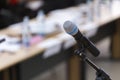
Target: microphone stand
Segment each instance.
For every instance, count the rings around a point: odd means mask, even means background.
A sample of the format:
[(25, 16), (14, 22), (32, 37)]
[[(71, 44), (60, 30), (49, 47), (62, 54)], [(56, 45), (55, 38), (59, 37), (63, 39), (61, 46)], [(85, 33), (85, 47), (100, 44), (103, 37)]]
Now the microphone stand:
[(79, 49), (75, 50), (75, 52), (74, 53), (79, 56), (82, 60), (86, 62), (96, 70), (96, 79), (94, 80), (112, 80), (107, 73), (104, 72), (106, 71), (104, 71), (93, 63), (88, 57), (86, 57), (85, 53), (85, 49), (83, 45), (82, 44), (82, 49)]

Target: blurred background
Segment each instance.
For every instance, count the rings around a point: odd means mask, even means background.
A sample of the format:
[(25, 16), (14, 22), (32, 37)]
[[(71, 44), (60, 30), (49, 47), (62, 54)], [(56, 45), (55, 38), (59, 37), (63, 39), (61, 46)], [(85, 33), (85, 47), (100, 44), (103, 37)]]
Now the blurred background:
[(74, 38), (66, 33), (63, 27), (64, 21), (69, 20), (76, 24), (82, 34), (92, 41), (95, 46), (99, 49), (100, 53), (99, 57), (95, 57), (86, 49), (85, 54), (89, 59), (93, 61), (96, 65), (104, 70), (109, 75), (111, 79), (115, 80), (119, 80), (120, 69), (120, 27), (119, 29), (120, 23), (120, 11), (119, 7), (120, 3), (120, 0), (0, 0), (0, 40), (5, 39), (5, 41), (0, 43), (0, 80), (96, 80), (96, 71), (89, 65), (83, 61), (82, 61), (80, 57), (74, 54), (74, 50), (78, 47), (76, 42)]
[(56, 0), (52, 1), (48, 0), (1, 0), (0, 3), (0, 12), (1, 20), (0, 22), (4, 24), (2, 24), (0, 25), (1, 29), (3, 26), (7, 26), (14, 23), (19, 22), (23, 19), (24, 16), (28, 16), (31, 18), (37, 17), (36, 16), (39, 10), (43, 10), (45, 14), (46, 14), (51, 11), (56, 9), (60, 9), (76, 5), (80, 3), (87, 2), (84, 0)]

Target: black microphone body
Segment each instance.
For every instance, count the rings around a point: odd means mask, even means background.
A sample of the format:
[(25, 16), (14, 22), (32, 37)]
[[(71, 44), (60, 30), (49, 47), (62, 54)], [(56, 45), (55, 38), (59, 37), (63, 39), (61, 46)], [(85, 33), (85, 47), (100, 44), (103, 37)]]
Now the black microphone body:
[(76, 25), (69, 21), (66, 21), (63, 26), (64, 26), (64, 28), (66, 32), (74, 37), (78, 44), (77, 44), (80, 49), (82, 48), (82, 46), (87, 49), (90, 53), (92, 53), (93, 56), (97, 57), (100, 53), (100, 52), (90, 40), (84, 36), (82, 34), (79, 30)]
[[(88, 48), (88, 51), (92, 53), (92, 56), (93, 54), (96, 58), (100, 53), (99, 51), (95, 46), (89, 39), (82, 35), (82, 37), (79, 31), (77, 34), (73, 36), (77, 42), (78, 44), (78, 46), (82, 44), (87, 50)], [(80, 36), (81, 36), (81, 37), (80, 38)]]

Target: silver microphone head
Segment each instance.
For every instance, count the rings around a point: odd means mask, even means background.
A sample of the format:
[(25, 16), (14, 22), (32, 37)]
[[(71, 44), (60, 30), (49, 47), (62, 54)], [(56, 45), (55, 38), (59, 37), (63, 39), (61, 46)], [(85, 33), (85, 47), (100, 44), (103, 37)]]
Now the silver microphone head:
[(74, 35), (78, 32), (78, 29), (76, 25), (70, 21), (65, 21), (63, 25), (64, 28), (67, 33), (73, 36)]

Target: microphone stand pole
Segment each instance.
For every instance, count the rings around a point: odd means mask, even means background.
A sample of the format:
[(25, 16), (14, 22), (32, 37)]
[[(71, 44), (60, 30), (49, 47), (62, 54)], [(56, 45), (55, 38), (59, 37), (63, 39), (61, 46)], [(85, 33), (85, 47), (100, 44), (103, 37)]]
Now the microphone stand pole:
[(96, 70), (96, 79), (94, 80), (112, 80), (107, 73), (105, 73), (102, 69), (97, 66), (87, 57), (86, 57), (85, 53), (85, 49), (84, 48), (80, 50), (79, 49), (75, 50), (75, 52), (74, 53), (78, 55), (82, 60), (86, 62)]

